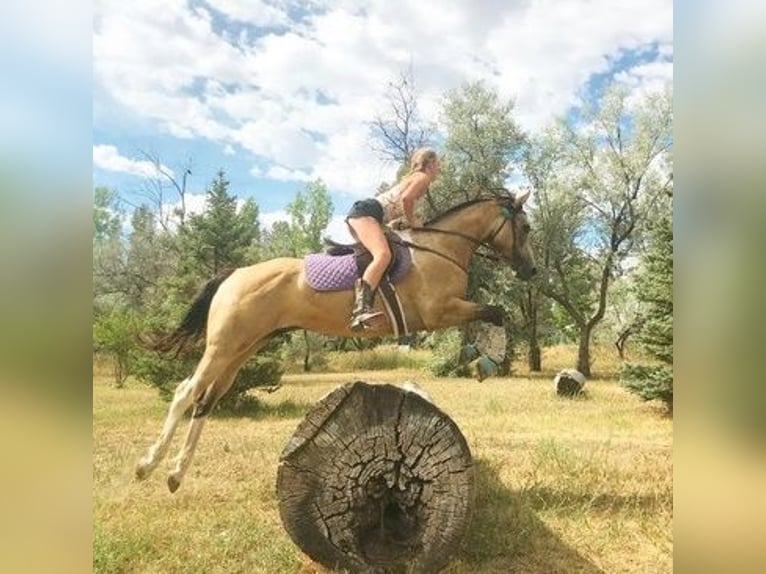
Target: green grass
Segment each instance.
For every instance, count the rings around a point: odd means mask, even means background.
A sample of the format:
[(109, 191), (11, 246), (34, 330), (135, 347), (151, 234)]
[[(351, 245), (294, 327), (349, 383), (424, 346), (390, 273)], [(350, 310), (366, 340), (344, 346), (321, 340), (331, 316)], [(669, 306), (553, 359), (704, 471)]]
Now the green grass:
[[(672, 572), (672, 423), (657, 405), (643, 402), (608, 378), (588, 382), (586, 398), (570, 401), (556, 396), (549, 378), (488, 379), (482, 383), (463, 379), (432, 379), (420, 369), (284, 376), (282, 388), (271, 394), (255, 393), (263, 407), (253, 416), (218, 416), (207, 423), (193, 464), (180, 490), (172, 496), (163, 483), (169, 462), (163, 462), (152, 477), (141, 483), (132, 480), (133, 465), (158, 434), (166, 409), (154, 390), (129, 380), (125, 389), (115, 389), (97, 372), (93, 388), (93, 563), (95, 572), (114, 573), (236, 572), (277, 574), (323, 572), (292, 543), (279, 518), (275, 488), (277, 462), (282, 449), (309, 406), (337, 385), (359, 379), (371, 382), (418, 381), (461, 428), (476, 460), (477, 491), (471, 528), (446, 571), (457, 574), (524, 572), (530, 574)], [(173, 444), (172, 456), (180, 443), (182, 428)]]

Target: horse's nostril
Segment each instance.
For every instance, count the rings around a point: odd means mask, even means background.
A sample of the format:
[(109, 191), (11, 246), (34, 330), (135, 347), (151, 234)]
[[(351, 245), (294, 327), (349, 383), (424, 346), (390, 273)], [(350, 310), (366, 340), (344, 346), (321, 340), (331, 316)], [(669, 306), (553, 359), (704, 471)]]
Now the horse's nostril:
[(531, 271), (531, 275), (533, 276), (537, 274), (537, 269), (536, 267), (532, 267)]

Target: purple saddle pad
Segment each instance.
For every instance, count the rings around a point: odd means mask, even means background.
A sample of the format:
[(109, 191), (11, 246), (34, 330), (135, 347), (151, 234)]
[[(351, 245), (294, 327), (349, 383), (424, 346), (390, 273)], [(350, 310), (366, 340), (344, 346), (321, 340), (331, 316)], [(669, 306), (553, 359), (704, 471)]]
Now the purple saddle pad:
[[(309, 254), (304, 258), (306, 278), (309, 285), (317, 291), (338, 291), (352, 289), (358, 276), (358, 272), (354, 254), (334, 256), (323, 253)], [(395, 256), (393, 267), (388, 270), (387, 276), (392, 283), (396, 283), (404, 277), (411, 267), (412, 261), (410, 249), (402, 244), (394, 246)]]

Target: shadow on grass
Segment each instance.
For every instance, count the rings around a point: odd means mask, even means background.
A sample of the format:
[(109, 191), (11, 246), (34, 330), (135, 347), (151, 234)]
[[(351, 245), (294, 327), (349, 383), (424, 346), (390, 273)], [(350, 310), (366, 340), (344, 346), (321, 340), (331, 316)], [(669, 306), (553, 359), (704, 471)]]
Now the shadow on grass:
[[(541, 371), (525, 371), (512, 375), (515, 376), (526, 378), (533, 380), (547, 381), (552, 385), (555, 377), (560, 371), (560, 369), (544, 369)], [(614, 381), (619, 379), (620, 375), (618, 371), (613, 372), (609, 371), (596, 371), (586, 378), (589, 381)]]
[(315, 404), (308, 402), (298, 402), (290, 400), (286, 400), (278, 403), (267, 403), (260, 400), (255, 397), (248, 396), (243, 399), (239, 400), (235, 403), (223, 403), (215, 410), (215, 418), (247, 418), (258, 420), (273, 418), (288, 419), (304, 417)]
[(567, 544), (537, 517), (534, 507), (528, 504), (525, 496), (515, 493), (502, 484), (495, 469), (484, 460), (477, 460), (475, 465), (476, 475), (476, 495), (472, 522), (457, 558), (471, 567), (471, 571), (515, 572), (556, 574), (605, 574), (602, 570)]
[(667, 497), (647, 495), (633, 495), (623, 496), (607, 494), (594, 494), (578, 492), (564, 492), (544, 487), (534, 487), (524, 491), (518, 495), (526, 505), (537, 511), (544, 511), (550, 509), (556, 509), (560, 512), (567, 513), (580, 513), (584, 511), (593, 510), (600, 512), (607, 512), (631, 511), (639, 513), (655, 514), (672, 506), (672, 493), (668, 493)]

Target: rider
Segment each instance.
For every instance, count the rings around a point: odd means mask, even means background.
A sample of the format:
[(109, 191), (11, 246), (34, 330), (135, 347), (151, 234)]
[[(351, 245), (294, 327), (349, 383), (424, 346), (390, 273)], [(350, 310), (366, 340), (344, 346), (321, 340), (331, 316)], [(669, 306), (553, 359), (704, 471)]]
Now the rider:
[(353, 236), (368, 249), (373, 258), (363, 275), (355, 284), (355, 301), (350, 324), (351, 330), (359, 330), (365, 327), (365, 323), (380, 314), (372, 310), (375, 291), (392, 257), (382, 226), (402, 217), (411, 228), (422, 227), (422, 222), (413, 214), (417, 200), (423, 196), (440, 172), (441, 166), (436, 152), (422, 147), (414, 152), (411, 158), (409, 173), (390, 189), (373, 198), (364, 199), (354, 203), (346, 219)]

